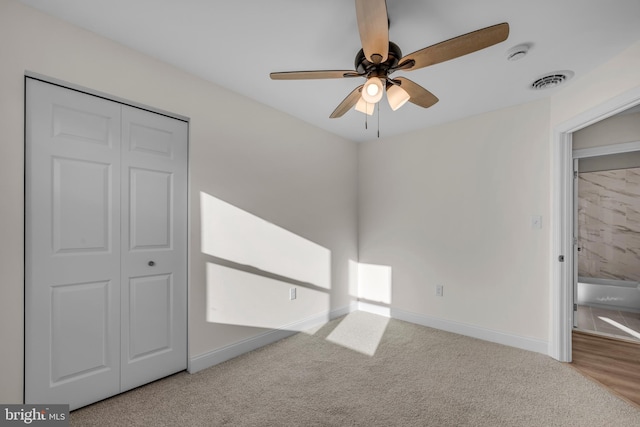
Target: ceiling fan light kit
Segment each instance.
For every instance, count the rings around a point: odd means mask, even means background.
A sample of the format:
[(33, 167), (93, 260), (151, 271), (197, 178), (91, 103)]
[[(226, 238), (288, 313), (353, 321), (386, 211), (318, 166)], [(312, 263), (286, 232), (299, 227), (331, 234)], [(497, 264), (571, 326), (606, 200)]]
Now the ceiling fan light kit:
[(386, 93), (388, 102), (392, 110), (395, 111), (405, 104), (406, 102), (410, 100), (410, 95), (403, 89), (398, 85), (392, 84), (388, 86)]
[(355, 0), (356, 16), (362, 47), (355, 57), (355, 70), (330, 70), (275, 72), (270, 74), (271, 79), (278, 80), (345, 78), (362, 77), (366, 79), (365, 83), (352, 91), (338, 106), (329, 118), (339, 118), (352, 108), (369, 115), (373, 114), (373, 105), (380, 101), (386, 91), (390, 107), (395, 111), (408, 101), (426, 109), (438, 102), (438, 98), (426, 89), (405, 77), (391, 78), (390, 75), (396, 71), (411, 71), (460, 57), (494, 45), (507, 40), (509, 33), (509, 25), (505, 22), (468, 33), (430, 46), (404, 56), (397, 45), (389, 41), (389, 22), (385, 0)]
[(374, 110), (376, 105), (366, 102), (363, 97), (360, 97), (357, 102), (355, 108), (355, 110), (368, 115), (373, 115)]
[(365, 84), (362, 93), (362, 98), (368, 103), (374, 104), (378, 102), (382, 99), (383, 93), (383, 88), (382, 81), (377, 77), (370, 77)]

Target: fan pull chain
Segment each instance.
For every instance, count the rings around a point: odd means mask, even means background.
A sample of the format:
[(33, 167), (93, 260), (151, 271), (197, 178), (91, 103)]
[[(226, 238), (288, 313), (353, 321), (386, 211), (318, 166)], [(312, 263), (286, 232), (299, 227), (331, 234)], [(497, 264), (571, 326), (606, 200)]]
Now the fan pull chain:
[(380, 104), (378, 101), (377, 106), (377, 112), (378, 112), (377, 116), (378, 124), (377, 134), (378, 140), (380, 137)]

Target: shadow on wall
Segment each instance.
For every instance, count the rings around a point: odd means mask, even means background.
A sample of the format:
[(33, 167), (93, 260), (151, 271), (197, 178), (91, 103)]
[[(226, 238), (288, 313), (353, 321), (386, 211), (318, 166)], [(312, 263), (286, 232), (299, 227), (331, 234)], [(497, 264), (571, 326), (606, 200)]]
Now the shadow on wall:
[[(201, 217), (201, 252), (209, 257), (206, 267), (206, 322), (315, 333), (310, 327), (326, 324), (330, 320), (331, 256), (330, 250), (201, 191), (200, 195)], [(370, 356), (375, 353), (387, 325), (391, 300), (391, 267), (359, 263), (349, 260), (350, 294), (366, 305), (365, 309), (384, 317), (350, 313), (326, 336), (328, 341)]]

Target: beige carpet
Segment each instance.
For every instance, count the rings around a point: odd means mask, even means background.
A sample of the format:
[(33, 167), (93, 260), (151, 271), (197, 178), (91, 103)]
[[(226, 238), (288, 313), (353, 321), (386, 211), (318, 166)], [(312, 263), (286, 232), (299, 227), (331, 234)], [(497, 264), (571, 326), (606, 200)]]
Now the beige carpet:
[(318, 330), (299, 334), (193, 375), (184, 372), (73, 412), (71, 416), (71, 426), (545, 426), (617, 426), (640, 426), (640, 410), (621, 400), (570, 367), (546, 356), (360, 312), (334, 320)]

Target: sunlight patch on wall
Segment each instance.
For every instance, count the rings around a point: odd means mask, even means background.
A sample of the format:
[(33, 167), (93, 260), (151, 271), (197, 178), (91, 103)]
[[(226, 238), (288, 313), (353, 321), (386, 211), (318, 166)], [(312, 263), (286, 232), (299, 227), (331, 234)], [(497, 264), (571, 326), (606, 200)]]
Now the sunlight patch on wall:
[(356, 311), (347, 315), (332, 332), (328, 335), (326, 339), (331, 342), (369, 356), (373, 356), (376, 352), (387, 326), (389, 318), (361, 311)]
[[(315, 324), (328, 322), (330, 298), (327, 291), (303, 287), (208, 262), (206, 267), (207, 293), (207, 322), (229, 324), (274, 329), (282, 329), (299, 331), (310, 327), (306, 320)], [(296, 288), (296, 299), (290, 300), (290, 288)]]
[(201, 249), (203, 253), (222, 261), (212, 260), (206, 264), (206, 322), (238, 325), (271, 329), (303, 330), (320, 322), (325, 323), (329, 320), (331, 277), (331, 251), (319, 245), (201, 191)]
[(392, 268), (389, 266), (360, 263), (358, 266), (358, 291), (359, 309), (387, 317), (390, 317), (390, 306), (392, 299)]
[(377, 302), (385, 304), (391, 304), (392, 273), (392, 268), (389, 266), (368, 264), (360, 263), (358, 266), (358, 297), (371, 302)]
[(205, 254), (240, 264), (254, 267), (261, 270), (298, 281), (305, 282), (327, 289), (331, 289), (331, 251), (319, 245), (210, 195), (201, 191), (200, 195), (201, 211), (201, 250)]

